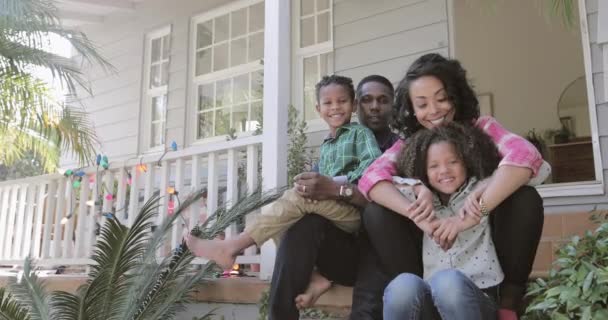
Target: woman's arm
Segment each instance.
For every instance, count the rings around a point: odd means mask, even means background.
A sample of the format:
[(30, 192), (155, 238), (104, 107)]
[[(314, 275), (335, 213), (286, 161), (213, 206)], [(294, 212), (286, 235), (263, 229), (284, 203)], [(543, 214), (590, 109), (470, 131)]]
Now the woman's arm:
[(498, 168), (493, 175), (480, 197), (487, 208), (490, 211), (494, 209), (508, 197), (521, 187), (527, 184), (533, 171), (527, 168), (506, 165)]

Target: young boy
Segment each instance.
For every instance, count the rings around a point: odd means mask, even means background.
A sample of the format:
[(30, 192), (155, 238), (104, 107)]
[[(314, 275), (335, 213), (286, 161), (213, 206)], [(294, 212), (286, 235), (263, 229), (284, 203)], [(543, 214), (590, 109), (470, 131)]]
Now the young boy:
[[(345, 201), (352, 197), (354, 185), (368, 166), (381, 154), (373, 134), (368, 128), (355, 123), (349, 123), (354, 109), (354, 90), (351, 78), (333, 75), (324, 77), (316, 86), (316, 109), (329, 127), (329, 135), (321, 145), (319, 167), (319, 172), (323, 175), (334, 177), (345, 175), (348, 183), (341, 186), (340, 195)], [(323, 216), (331, 221), (344, 231), (352, 233), (359, 229), (360, 221), (359, 209), (344, 201), (326, 200), (320, 201), (309, 201), (306, 197), (306, 186), (299, 185), (285, 192), (281, 198), (271, 205), (268, 211), (258, 217), (254, 224), (246, 227), (245, 231), (236, 237), (225, 240), (205, 240), (188, 237), (188, 248), (197, 255), (214, 261), (223, 268), (228, 269), (233, 265), (237, 255), (244, 249), (254, 244), (260, 246), (269, 239), (276, 238), (306, 214), (315, 213)]]

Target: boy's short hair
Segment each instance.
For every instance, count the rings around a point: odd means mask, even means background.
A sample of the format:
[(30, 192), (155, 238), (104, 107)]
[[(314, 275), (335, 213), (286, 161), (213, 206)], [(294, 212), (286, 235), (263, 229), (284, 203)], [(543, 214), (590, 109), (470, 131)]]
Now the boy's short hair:
[(320, 100), (320, 92), (321, 88), (334, 84), (342, 86), (347, 90), (352, 101), (354, 102), (355, 96), (355, 92), (352, 79), (348, 77), (333, 74), (329, 75), (323, 76), (321, 80), (316, 84), (315, 89), (316, 100), (318, 104)]
[(485, 178), (491, 176), (501, 159), (499, 152), (495, 144), (487, 134), (478, 127), (471, 125), (464, 125), (454, 122), (431, 129), (424, 129), (417, 132), (407, 141), (405, 146), (398, 155), (397, 162), (397, 167), (399, 175), (420, 179), (424, 184), (428, 185), (427, 166), (427, 151), (432, 144), (442, 142), (446, 142), (454, 145), (457, 154), (462, 160), (467, 171), (467, 177), (475, 177), (480, 180)]

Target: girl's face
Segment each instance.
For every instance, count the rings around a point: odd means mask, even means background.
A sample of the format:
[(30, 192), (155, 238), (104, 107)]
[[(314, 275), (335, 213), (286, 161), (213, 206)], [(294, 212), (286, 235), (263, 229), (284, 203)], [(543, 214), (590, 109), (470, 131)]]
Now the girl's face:
[(323, 120), (329, 125), (331, 134), (335, 134), (337, 128), (349, 123), (353, 112), (353, 102), (348, 91), (344, 86), (337, 84), (330, 84), (319, 89), (319, 100), (316, 108)]
[(438, 192), (443, 195), (448, 196), (454, 193), (464, 184), (467, 175), (465, 166), (462, 160), (458, 155), (452, 143), (441, 141), (430, 145), (427, 151), (427, 175), (429, 180), (429, 184)]
[(426, 128), (430, 129), (442, 124), (449, 123), (454, 119), (455, 109), (451, 102), (449, 101), (447, 93), (441, 81), (437, 78), (433, 76), (423, 76), (411, 82), (409, 89), (409, 93), (415, 116), (419, 123)]

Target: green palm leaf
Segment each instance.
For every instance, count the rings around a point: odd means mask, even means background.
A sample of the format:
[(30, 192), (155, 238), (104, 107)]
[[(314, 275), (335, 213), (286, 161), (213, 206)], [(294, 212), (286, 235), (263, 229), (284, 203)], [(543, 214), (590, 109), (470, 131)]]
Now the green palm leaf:
[(20, 302), (16, 300), (14, 296), (13, 296), (3, 288), (0, 288), (0, 320), (29, 320), (30, 318), (28, 314), (27, 309), (22, 306)]
[(13, 277), (9, 282), (9, 286), (11, 293), (24, 307), (28, 309), (29, 316), (31, 320), (48, 320), (50, 312), (48, 304), (48, 296), (45, 291), (45, 285), (36, 275), (34, 270), (32, 270), (32, 261), (28, 256), (24, 263), (23, 275), (20, 281), (18, 283)]
[(59, 291), (55, 291), (50, 294), (49, 308), (51, 313), (50, 318), (54, 320), (73, 320), (78, 319), (79, 311), (81, 303), (81, 300), (79, 296), (67, 292)]

